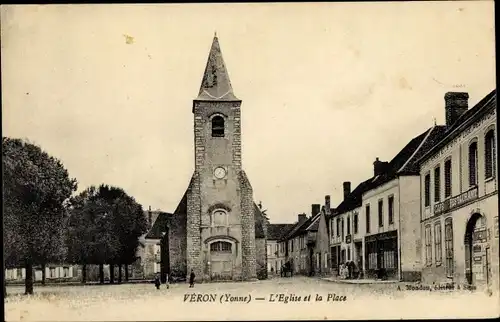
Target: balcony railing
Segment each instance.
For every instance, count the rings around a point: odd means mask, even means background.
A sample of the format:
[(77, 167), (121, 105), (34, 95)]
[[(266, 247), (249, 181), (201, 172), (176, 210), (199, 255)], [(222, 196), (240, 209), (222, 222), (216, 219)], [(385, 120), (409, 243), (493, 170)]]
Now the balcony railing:
[(434, 205), (434, 214), (436, 215), (444, 213), (450, 211), (463, 205), (478, 198), (478, 190), (477, 186), (467, 191), (456, 196), (443, 201)]

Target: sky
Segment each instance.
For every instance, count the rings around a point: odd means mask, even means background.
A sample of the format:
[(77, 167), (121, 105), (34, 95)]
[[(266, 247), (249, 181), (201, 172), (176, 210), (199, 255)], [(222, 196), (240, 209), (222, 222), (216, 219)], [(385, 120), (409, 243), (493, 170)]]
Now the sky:
[(262, 203), (273, 223), (293, 223), (300, 212), (310, 214), (312, 203), (324, 203), (324, 195), (330, 195), (333, 208), (342, 201), (342, 182), (351, 181), (352, 188), (373, 175), (373, 162), (376, 157), (388, 162), (413, 138), (436, 123), (444, 125), (444, 94), (449, 91), (467, 91), (471, 108), (495, 87), (494, 1), (447, 2), (349, 3), (99, 5), (1, 6), (2, 122), (3, 136), (26, 138), (62, 161), (71, 176), (79, 181), (79, 190), (103, 183), (122, 187), (144, 207), (173, 212), (188, 185), (194, 166), (192, 101), (198, 93), (213, 37), (216, 30), (235, 95), (242, 100), (242, 163), (253, 187), (255, 200)]

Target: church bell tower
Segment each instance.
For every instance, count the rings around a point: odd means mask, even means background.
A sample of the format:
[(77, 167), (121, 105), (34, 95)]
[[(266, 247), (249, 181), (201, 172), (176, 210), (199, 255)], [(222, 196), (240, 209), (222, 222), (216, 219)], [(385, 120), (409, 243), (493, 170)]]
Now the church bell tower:
[(197, 276), (206, 280), (250, 280), (256, 277), (255, 223), (253, 197), (253, 192), (248, 179), (242, 168), (241, 139), (241, 101), (235, 96), (224, 61), (217, 36), (214, 36), (198, 95), (193, 102), (192, 110), (194, 117), (194, 141), (195, 170), (187, 195), (187, 261), (188, 275), (192, 269)]

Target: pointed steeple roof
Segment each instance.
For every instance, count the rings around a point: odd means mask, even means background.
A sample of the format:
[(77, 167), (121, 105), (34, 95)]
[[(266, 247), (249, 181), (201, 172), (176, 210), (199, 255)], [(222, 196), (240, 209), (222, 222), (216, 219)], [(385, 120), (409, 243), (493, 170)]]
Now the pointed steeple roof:
[(239, 99), (235, 97), (222, 55), (217, 36), (215, 33), (213, 40), (208, 59), (197, 100), (209, 100), (232, 101), (239, 101)]

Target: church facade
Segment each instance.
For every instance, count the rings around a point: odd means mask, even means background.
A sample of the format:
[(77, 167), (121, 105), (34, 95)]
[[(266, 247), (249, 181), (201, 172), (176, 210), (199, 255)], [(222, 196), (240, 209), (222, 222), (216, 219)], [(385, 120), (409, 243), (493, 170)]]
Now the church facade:
[(193, 270), (198, 281), (237, 280), (250, 280), (267, 277), (266, 248), (266, 231), (267, 221), (254, 201), (252, 187), (242, 165), (241, 140), (241, 107), (242, 101), (235, 96), (222, 55), (217, 36), (213, 40), (199, 93), (193, 102), (192, 111), (194, 118), (194, 171), (186, 191), (176, 210), (169, 217), (162, 227), (157, 227), (162, 235), (162, 272), (175, 276), (187, 276)]

